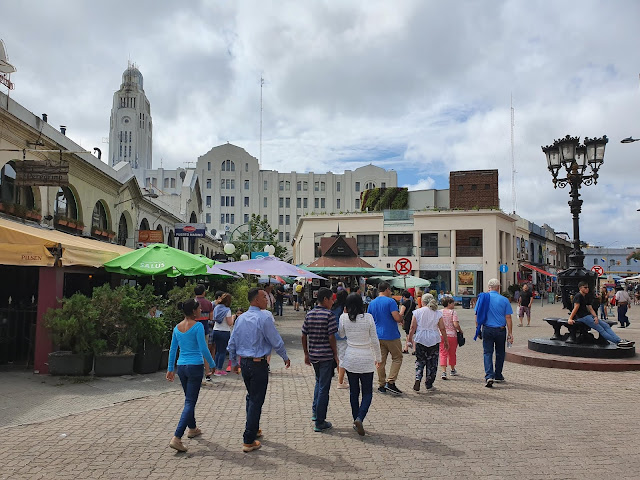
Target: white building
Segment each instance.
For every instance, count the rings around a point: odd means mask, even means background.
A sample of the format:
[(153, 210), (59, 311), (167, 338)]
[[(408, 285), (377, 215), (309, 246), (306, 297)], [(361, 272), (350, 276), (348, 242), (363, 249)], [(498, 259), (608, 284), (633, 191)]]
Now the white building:
[(605, 274), (618, 275), (624, 277), (640, 274), (640, 262), (629, 257), (639, 248), (635, 247), (614, 248), (599, 246), (591, 246), (582, 248), (585, 256), (584, 263), (585, 268), (590, 269), (597, 264), (602, 267)]

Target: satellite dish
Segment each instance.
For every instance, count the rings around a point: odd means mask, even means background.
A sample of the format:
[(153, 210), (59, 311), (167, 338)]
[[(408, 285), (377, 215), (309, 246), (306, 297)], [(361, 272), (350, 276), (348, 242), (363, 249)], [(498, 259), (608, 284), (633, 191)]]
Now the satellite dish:
[(182, 181), (184, 181), (184, 180), (186, 176), (186, 175), (185, 171), (180, 171), (180, 174), (179, 175)]
[(0, 73), (10, 74), (16, 72), (16, 68), (8, 62), (8, 60), (4, 43), (1, 39), (0, 42)]
[(210, 231), (211, 235), (215, 237), (217, 233), (217, 230), (215, 229), (211, 229)]

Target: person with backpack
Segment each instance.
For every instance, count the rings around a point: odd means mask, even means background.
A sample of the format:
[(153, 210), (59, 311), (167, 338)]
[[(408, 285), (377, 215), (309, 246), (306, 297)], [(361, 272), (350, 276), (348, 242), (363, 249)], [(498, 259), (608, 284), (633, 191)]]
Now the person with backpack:
[[(412, 320), (413, 312), (417, 307), (417, 305), (414, 299), (411, 295), (409, 291), (404, 291), (402, 295), (402, 301), (399, 313), (403, 320), (403, 328), (407, 336), (408, 336)], [(409, 354), (409, 348), (406, 342), (406, 336), (405, 338), (405, 348), (401, 351), (405, 354)]]
[(300, 305), (302, 303), (303, 299), (304, 288), (301, 281), (298, 281), (295, 286), (294, 291), (294, 307), (295, 311), (299, 311)]

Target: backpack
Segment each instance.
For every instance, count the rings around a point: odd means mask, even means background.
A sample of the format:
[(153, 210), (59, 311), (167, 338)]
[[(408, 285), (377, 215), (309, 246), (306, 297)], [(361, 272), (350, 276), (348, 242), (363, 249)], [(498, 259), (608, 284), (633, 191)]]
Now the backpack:
[(295, 292), (297, 293), (301, 293), (303, 289), (303, 286), (301, 284), (297, 284), (295, 288)]

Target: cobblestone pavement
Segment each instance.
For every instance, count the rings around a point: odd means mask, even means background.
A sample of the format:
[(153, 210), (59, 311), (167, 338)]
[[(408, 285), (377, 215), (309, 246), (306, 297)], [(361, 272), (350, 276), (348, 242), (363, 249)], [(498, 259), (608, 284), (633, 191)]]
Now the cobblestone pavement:
[[(22, 393), (13, 390), (26, 381), (16, 374), (0, 373), (2, 417), (19, 410), (32, 422), (35, 410), (41, 412), (40, 422), (16, 426), (13, 418), (0, 428), (4, 448), (0, 449), (0, 479), (56, 479), (97, 478), (101, 479), (230, 478), (270, 477), (307, 479), (419, 477), (450, 478), (568, 478), (583, 479), (608, 478), (637, 479), (640, 475), (640, 457), (636, 452), (640, 422), (640, 372), (585, 372), (531, 367), (507, 363), (504, 372), (508, 382), (484, 389), (481, 344), (472, 341), (473, 317), (470, 310), (458, 310), (468, 341), (459, 351), (459, 377), (445, 381), (438, 379), (434, 391), (413, 393), (413, 357), (405, 354), (398, 385), (406, 394), (396, 397), (376, 393), (364, 425), (368, 435), (360, 438), (351, 427), (349, 391), (332, 388), (328, 416), (335, 428), (325, 433), (313, 433), (310, 412), (314, 380), (312, 369), (302, 364), (299, 329), (303, 316), (290, 310), (277, 322), (292, 358), (292, 369), (285, 370), (275, 355), (261, 425), (264, 432), (263, 449), (246, 454), (241, 452), (245, 390), (240, 376), (217, 377), (213, 386), (202, 389), (195, 415), (205, 435), (185, 442), (190, 451), (178, 455), (167, 446), (182, 409), (183, 397), (176, 384), (166, 383), (159, 374), (128, 379), (101, 379), (79, 385), (46, 377), (43, 385), (36, 378)], [(526, 344), (527, 337), (550, 336), (552, 330), (541, 318), (564, 315), (558, 304), (533, 307), (532, 327), (514, 327), (516, 345)], [(640, 341), (640, 309), (632, 308), (630, 329), (613, 328), (624, 337)], [(52, 402), (72, 397), (77, 400), (51, 420), (44, 420)], [(113, 384), (114, 396), (89, 390), (108, 383)], [(142, 381), (154, 387), (141, 392)], [(101, 406), (95, 397), (111, 404)]]

